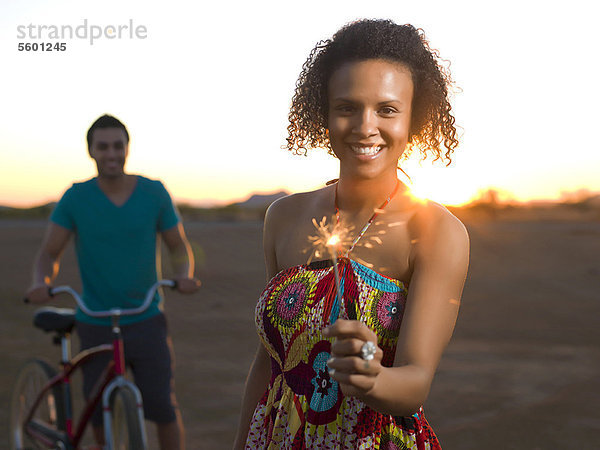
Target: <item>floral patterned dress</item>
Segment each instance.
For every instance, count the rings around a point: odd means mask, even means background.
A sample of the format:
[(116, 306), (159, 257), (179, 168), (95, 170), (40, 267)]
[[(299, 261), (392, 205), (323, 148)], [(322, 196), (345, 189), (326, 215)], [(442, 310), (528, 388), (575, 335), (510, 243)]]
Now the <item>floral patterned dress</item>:
[(258, 301), (255, 318), (259, 335), (271, 358), (272, 373), (268, 388), (254, 411), (246, 444), (248, 449), (440, 449), (440, 444), (420, 409), (414, 416), (398, 417), (378, 413), (356, 398), (344, 396), (337, 382), (329, 376), (327, 365), (332, 341), (323, 337), (321, 330), (339, 318), (361, 320), (378, 334), (378, 346), (383, 350), (382, 366), (392, 366), (407, 295), (407, 287), (400, 281), (385, 277), (351, 259), (341, 258), (338, 265), (343, 293), (341, 303), (337, 298), (332, 263), (328, 261), (320, 261), (283, 270), (270, 281)]

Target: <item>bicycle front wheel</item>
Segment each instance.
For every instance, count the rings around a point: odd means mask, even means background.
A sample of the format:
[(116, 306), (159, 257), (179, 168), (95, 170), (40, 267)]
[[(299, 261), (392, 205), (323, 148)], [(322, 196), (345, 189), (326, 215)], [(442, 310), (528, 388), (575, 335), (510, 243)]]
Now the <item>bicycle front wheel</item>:
[[(33, 359), (24, 364), (18, 374), (13, 389), (10, 407), (9, 434), (9, 443), (11, 450), (30, 448), (46, 448), (29, 437), (24, 428), (26, 418), (46, 383), (57, 374), (56, 370), (43, 360)], [(63, 392), (62, 385), (58, 384), (47, 391), (40, 400), (31, 420), (39, 422), (49, 429), (64, 430), (65, 426), (65, 417)]]
[(112, 449), (117, 450), (144, 449), (143, 423), (141, 422), (136, 400), (134, 393), (130, 389), (119, 387), (113, 392), (110, 400), (112, 440)]

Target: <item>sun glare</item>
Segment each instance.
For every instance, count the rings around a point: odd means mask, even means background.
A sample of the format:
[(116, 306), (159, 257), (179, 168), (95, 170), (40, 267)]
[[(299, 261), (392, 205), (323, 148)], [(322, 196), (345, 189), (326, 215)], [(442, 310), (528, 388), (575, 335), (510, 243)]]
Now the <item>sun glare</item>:
[(459, 206), (468, 203), (473, 200), (479, 190), (479, 186), (473, 186), (472, 180), (457, 178), (452, 178), (445, 175), (436, 170), (428, 171), (423, 170), (413, 177), (411, 174), (412, 182), (408, 184), (411, 193), (415, 198), (423, 201), (430, 200), (441, 203), (445, 205)]

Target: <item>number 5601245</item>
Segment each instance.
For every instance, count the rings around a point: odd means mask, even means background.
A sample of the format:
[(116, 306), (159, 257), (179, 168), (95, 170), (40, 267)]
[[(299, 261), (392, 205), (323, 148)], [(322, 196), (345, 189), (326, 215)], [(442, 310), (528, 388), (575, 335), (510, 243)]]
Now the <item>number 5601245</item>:
[(18, 42), (18, 51), (43, 51), (47, 52), (54, 51), (66, 51), (66, 43), (53, 43), (55, 44), (49, 42), (45, 43), (41, 43), (33, 42), (35, 43), (30, 43)]

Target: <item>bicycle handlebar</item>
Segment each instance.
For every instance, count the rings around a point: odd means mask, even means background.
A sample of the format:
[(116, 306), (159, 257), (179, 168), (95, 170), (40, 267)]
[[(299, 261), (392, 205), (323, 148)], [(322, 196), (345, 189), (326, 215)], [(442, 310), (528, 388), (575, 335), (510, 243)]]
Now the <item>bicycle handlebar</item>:
[(140, 314), (146, 310), (150, 305), (158, 288), (161, 286), (168, 286), (174, 288), (176, 287), (176, 281), (172, 280), (159, 280), (148, 290), (143, 303), (138, 307), (126, 309), (118, 308), (113, 308), (107, 311), (95, 311), (88, 309), (77, 292), (69, 286), (58, 286), (49, 289), (49, 294), (53, 296), (60, 293), (68, 293), (75, 299), (80, 309), (87, 315), (91, 317), (101, 317), (124, 316)]

